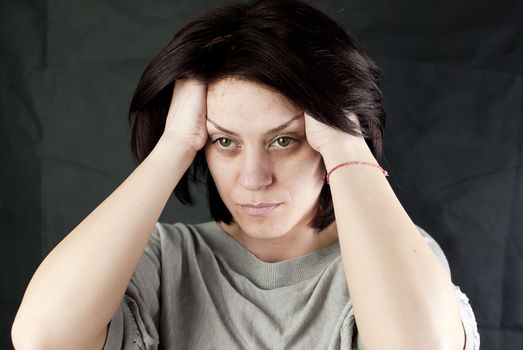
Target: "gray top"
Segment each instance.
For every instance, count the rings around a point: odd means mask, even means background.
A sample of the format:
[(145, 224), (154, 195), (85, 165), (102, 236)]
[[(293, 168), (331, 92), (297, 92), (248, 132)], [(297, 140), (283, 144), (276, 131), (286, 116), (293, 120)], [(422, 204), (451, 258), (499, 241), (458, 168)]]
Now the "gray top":
[[(263, 262), (237, 242), (214, 221), (197, 224), (169, 224), (157, 222), (148, 244), (134, 272), (121, 304), (110, 323), (105, 349), (301, 349), (364, 349), (357, 331), (351, 300), (345, 279), (339, 241), (312, 253), (276, 263)], [(480, 340), (474, 315), (466, 295), (455, 286), (466, 337), (466, 350), (479, 349)], [(439, 245), (424, 230), (416, 226), (446, 269), (450, 272), (447, 260)]]

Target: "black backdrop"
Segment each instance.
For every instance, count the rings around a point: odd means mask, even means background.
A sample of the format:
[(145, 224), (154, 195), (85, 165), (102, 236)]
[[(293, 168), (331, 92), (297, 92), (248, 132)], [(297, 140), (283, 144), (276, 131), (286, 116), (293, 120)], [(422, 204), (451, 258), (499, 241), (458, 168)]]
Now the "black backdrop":
[[(523, 43), (521, 29), (523, 10), (521, 1), (475, 1), (445, 2), (439, 1), (332, 0), (323, 2), (309, 1), (340, 21), (345, 28), (355, 33), (384, 71), (386, 79), (383, 84), (388, 120), (385, 136), (385, 167), (391, 175), (389, 179), (401, 202), (413, 220), (428, 231), (441, 245), (449, 260), (453, 280), (469, 297), (477, 318), (483, 349), (523, 349), (523, 223), (522, 151)], [(190, 17), (223, 1), (158, 1), (99, 0), (84, 1), (2, 0), (0, 12), (1, 39), (0, 90), (0, 188), (1, 276), (0, 349), (10, 349), (10, 326), (29, 279), (48, 252), (123, 181), (133, 169), (129, 145), (130, 131), (126, 113), (133, 90), (145, 65)], [(203, 189), (194, 187), (200, 203), (194, 208), (183, 207), (173, 196), (161, 216), (160, 221), (200, 222), (209, 219)]]

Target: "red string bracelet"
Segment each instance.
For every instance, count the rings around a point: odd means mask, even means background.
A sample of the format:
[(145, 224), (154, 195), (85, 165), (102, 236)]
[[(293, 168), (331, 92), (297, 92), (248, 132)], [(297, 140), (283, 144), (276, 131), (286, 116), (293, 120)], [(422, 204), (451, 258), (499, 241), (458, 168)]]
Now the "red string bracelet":
[(373, 166), (379, 168), (385, 176), (388, 176), (388, 172), (379, 166), (379, 165), (361, 161), (350, 161), (348, 162), (342, 163), (336, 166), (328, 172), (328, 173), (325, 178), (328, 185), (329, 183), (329, 177), (332, 172), (337, 169), (343, 166), (356, 164), (360, 164)]

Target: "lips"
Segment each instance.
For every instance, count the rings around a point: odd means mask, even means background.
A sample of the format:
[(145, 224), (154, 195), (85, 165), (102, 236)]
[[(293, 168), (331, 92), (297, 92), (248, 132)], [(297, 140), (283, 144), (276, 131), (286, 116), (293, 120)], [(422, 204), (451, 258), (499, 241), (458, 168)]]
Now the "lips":
[(244, 204), (239, 204), (246, 207), (261, 208), (274, 206), (280, 204), (278, 203), (260, 203), (256, 204), (252, 203), (248, 203)]
[(243, 213), (248, 215), (255, 216), (268, 216), (273, 214), (279, 207), (281, 203), (262, 203), (254, 204), (250, 203), (250, 204), (243, 205), (239, 205), (240, 208)]

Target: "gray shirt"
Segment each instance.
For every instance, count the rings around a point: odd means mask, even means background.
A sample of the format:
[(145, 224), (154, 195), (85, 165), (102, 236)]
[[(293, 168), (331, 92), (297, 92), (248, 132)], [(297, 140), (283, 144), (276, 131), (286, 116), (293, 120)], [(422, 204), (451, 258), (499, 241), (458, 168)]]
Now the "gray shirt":
[[(111, 321), (104, 349), (281, 349), (348, 349), (364, 349), (357, 330), (350, 296), (345, 279), (339, 241), (306, 255), (274, 263), (263, 262), (232, 238), (214, 221), (197, 224), (176, 224), (156, 223), (148, 244), (136, 267), (121, 304)], [(479, 349), (480, 340), (474, 315), (466, 295), (455, 286), (466, 337), (465, 350)], [(416, 226), (446, 269), (450, 273), (448, 262), (441, 248), (429, 234)]]

